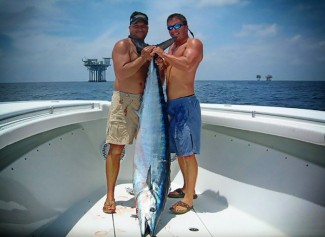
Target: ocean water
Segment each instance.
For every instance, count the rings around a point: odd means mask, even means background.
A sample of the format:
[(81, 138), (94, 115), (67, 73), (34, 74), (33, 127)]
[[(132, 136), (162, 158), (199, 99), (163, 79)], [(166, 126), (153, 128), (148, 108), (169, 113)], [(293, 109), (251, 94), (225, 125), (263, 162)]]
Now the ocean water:
[[(196, 90), (196, 95), (201, 103), (233, 104), (240, 105), (254, 105), (308, 109), (325, 111), (325, 81), (202, 81), (198, 80), (195, 84)], [(113, 81), (99, 83), (89, 82), (56, 82), (22, 83), (0, 83), (0, 102), (17, 101), (44, 100), (111, 100), (113, 89)]]

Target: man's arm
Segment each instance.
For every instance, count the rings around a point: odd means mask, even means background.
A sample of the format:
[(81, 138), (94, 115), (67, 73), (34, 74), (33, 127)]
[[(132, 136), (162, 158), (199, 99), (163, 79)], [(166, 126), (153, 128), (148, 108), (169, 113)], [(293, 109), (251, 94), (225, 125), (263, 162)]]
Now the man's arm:
[(153, 46), (149, 46), (143, 49), (140, 56), (134, 60), (132, 62), (129, 53), (129, 47), (128, 43), (124, 40), (116, 43), (113, 50), (112, 56), (114, 64), (114, 68), (115, 72), (117, 78), (126, 78), (130, 77), (140, 70), (139, 69), (148, 61), (151, 60), (150, 52), (152, 51)]
[(194, 65), (201, 61), (203, 57), (203, 45), (201, 41), (197, 39), (192, 39), (187, 43), (187, 47), (185, 50), (184, 54), (180, 57), (165, 53), (164, 51), (158, 48), (154, 49), (153, 53), (156, 53), (161, 57), (169, 64), (176, 68), (189, 71), (192, 69), (194, 69)]

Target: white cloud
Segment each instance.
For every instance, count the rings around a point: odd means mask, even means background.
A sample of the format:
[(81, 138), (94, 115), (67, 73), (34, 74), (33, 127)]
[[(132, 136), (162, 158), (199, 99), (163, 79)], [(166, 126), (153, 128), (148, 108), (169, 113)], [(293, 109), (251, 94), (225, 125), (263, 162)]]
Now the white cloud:
[[(323, 38), (309, 35), (299, 26), (292, 27), (285, 22), (276, 18), (278, 9), (271, 7), (267, 9), (273, 12), (274, 18), (273, 22), (278, 22), (285, 31), (279, 33), (279, 24), (243, 24), (250, 18), (248, 23), (261, 22), (257, 15), (251, 14), (262, 5), (240, 0), (181, 0), (174, 2), (170, 0), (160, 1), (147, 0), (139, 2), (128, 0), (128, 4), (123, 4), (122, 12), (115, 8), (117, 0), (95, 1), (89, 1), (85, 4), (65, 0), (56, 5), (58, 0), (41, 1), (35, 0), (26, 0), (17, 5), (18, 0), (0, 0), (0, 32), (0, 70), (2, 74), (0, 80), (13, 81), (60, 81), (75, 80), (84, 81), (88, 79), (87, 69), (83, 65), (81, 59), (85, 57), (101, 59), (105, 57), (110, 57), (112, 49), (116, 41), (127, 36), (129, 32), (127, 27), (129, 14), (135, 10), (146, 12), (150, 18), (149, 32), (146, 41), (151, 44), (156, 44), (170, 37), (166, 27), (166, 18), (172, 13), (181, 11), (188, 19), (189, 25), (195, 36), (201, 39), (204, 44), (204, 58), (199, 68), (197, 79), (237, 80), (242, 79), (250, 80), (255, 78), (256, 74), (295, 74), (302, 78), (298, 69), (306, 68), (313, 72), (319, 72), (324, 62), (325, 44)], [(114, 80), (114, 71), (110, 67), (107, 71), (107, 80)], [(94, 24), (86, 24), (94, 18)], [(79, 4), (77, 12), (74, 4)], [(237, 34), (231, 34), (237, 29)], [(245, 5), (245, 12), (241, 7)]]
[(296, 35), (289, 39), (289, 41), (294, 42), (295, 42), (299, 41), (302, 37), (302, 36), (298, 34), (299, 35)]
[(19, 12), (24, 10), (27, 8), (36, 6), (44, 10), (48, 10), (52, 11), (53, 10), (53, 6), (55, 2), (59, 1), (61, 0), (48, 0), (44, 1), (34, 0), (26, 0), (22, 1), (12, 0), (2, 0), (0, 4), (2, 11), (4, 11), (10, 13)]
[(248, 2), (244, 0), (245, 1), (241, 0), (199, 0), (197, 4), (202, 7), (213, 6), (220, 7), (230, 5), (234, 5), (238, 4), (243, 5), (247, 4)]
[[(80, 38), (66, 37), (62, 37), (51, 35), (41, 34), (31, 34), (22, 38), (17, 37), (14, 43), (16, 50), (16, 54), (7, 55), (6, 60), (2, 59), (2, 64), (0, 66), (3, 70), (2, 78), (7, 81), (9, 77), (11, 81), (56, 81), (87, 80), (87, 72), (82, 62), (82, 58), (96, 58), (100, 60), (104, 57), (111, 57), (112, 49), (117, 39), (112, 28), (92, 41), (83, 42)], [(14, 74), (10, 73), (14, 71)]]
[(242, 37), (252, 36), (253, 37), (262, 37), (275, 36), (277, 33), (277, 25), (275, 24), (270, 25), (262, 24), (256, 24), (258, 25), (250, 24), (245, 24), (244, 26), (243, 24), (241, 31), (235, 34), (235, 36)]

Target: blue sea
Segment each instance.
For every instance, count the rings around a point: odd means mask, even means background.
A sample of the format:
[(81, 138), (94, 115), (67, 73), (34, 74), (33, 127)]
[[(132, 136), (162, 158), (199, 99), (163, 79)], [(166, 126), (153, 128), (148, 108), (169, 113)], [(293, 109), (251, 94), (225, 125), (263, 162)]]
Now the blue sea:
[[(202, 81), (198, 80), (195, 85), (196, 89), (196, 94), (201, 103), (233, 104), (240, 105), (252, 105), (299, 108), (325, 111), (325, 81)], [(0, 102), (15, 101), (46, 100), (111, 100), (113, 89), (113, 81), (99, 83), (91, 82), (52, 82), (18, 83), (0, 83)]]

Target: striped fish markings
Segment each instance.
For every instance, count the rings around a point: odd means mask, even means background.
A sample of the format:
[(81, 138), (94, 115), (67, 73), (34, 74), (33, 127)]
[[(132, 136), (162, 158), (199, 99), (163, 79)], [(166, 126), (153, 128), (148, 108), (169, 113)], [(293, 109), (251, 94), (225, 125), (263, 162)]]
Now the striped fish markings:
[[(167, 107), (157, 66), (152, 59), (150, 63), (142, 104), (140, 111), (140, 116), (139, 129), (135, 146), (134, 167), (133, 185), (139, 221), (141, 236), (155, 236), (157, 229), (157, 225), (161, 214), (164, 208), (170, 184), (170, 164), (169, 141)], [(167, 45), (157, 45), (164, 49), (170, 46), (174, 40), (169, 40)]]

